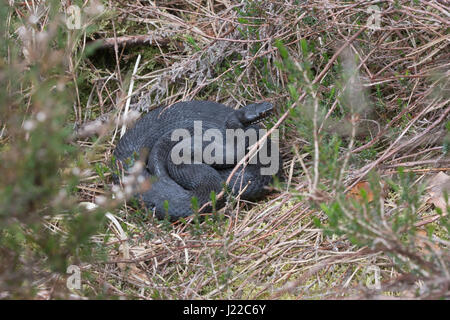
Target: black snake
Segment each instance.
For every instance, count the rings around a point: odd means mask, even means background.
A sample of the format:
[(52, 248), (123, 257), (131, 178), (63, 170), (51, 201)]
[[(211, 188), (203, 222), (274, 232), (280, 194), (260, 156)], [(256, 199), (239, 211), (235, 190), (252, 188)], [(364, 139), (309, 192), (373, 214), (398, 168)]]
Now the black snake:
[[(154, 209), (158, 218), (164, 218), (167, 213), (172, 221), (193, 214), (191, 203), (192, 197), (196, 197), (199, 208), (210, 200), (211, 191), (218, 193), (223, 189), (225, 182), (235, 165), (240, 159), (235, 146), (233, 159), (225, 164), (216, 163), (208, 164), (204, 163), (180, 164), (175, 164), (170, 155), (173, 148), (178, 144), (187, 142), (172, 141), (172, 134), (175, 129), (186, 129), (190, 134), (194, 134), (194, 121), (201, 121), (202, 133), (209, 129), (214, 129), (226, 136), (226, 129), (242, 129), (244, 133), (251, 129), (257, 131), (261, 128), (258, 122), (265, 118), (273, 109), (272, 104), (266, 102), (249, 105), (237, 110), (218, 103), (206, 101), (191, 101), (177, 103), (167, 108), (156, 108), (140, 118), (132, 128), (128, 130), (118, 143), (114, 153), (116, 162), (126, 173), (133, 164), (135, 159), (146, 150), (148, 154), (144, 160), (146, 167), (139, 173), (148, 180), (152, 176), (156, 177), (156, 181), (152, 182), (150, 188), (138, 195), (144, 202), (147, 207)], [(240, 169), (233, 176), (227, 188), (234, 196), (240, 193), (241, 199), (253, 200), (259, 198), (267, 193), (266, 186), (273, 180), (271, 175), (262, 175), (260, 170), (263, 165), (259, 162), (247, 165), (244, 170)], [(224, 143), (221, 159), (225, 160), (230, 148), (226, 148)], [(246, 153), (249, 146), (248, 139), (244, 141)], [(207, 142), (201, 144), (200, 152), (204, 151)], [(269, 138), (268, 143), (268, 149), (271, 153)], [(221, 206), (224, 202), (219, 202), (216, 206)]]

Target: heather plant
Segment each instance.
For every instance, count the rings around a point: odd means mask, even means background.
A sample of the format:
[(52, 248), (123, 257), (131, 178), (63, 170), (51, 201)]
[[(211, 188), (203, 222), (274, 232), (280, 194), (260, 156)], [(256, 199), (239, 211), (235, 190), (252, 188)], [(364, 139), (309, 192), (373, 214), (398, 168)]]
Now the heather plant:
[[(0, 139), (0, 252), (1, 261), (0, 280), (0, 295), (5, 298), (33, 298), (38, 291), (41, 279), (65, 274), (69, 265), (90, 261), (99, 251), (90, 238), (99, 230), (104, 214), (101, 210), (90, 212), (78, 206), (77, 185), (90, 167), (88, 159), (84, 158), (74, 140), (73, 127), (70, 120), (76, 103), (75, 87), (70, 68), (73, 64), (73, 59), (82, 59), (81, 54), (70, 50), (78, 43), (79, 37), (66, 28), (58, 1), (53, 1), (47, 5), (40, 3), (31, 14), (20, 19), (14, 13), (19, 7), (0, 2), (0, 23), (1, 45), (0, 76), (1, 80), (0, 95), (1, 102), (0, 117), (1, 134)], [(61, 297), (66, 297), (65, 277), (56, 280), (62, 284)]]

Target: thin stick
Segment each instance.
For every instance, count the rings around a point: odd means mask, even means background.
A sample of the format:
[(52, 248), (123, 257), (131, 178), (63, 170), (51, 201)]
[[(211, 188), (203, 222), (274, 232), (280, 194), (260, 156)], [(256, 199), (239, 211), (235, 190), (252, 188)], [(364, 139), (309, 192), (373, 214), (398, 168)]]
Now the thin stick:
[(128, 113), (131, 100), (131, 95), (133, 91), (134, 83), (134, 77), (137, 72), (138, 67), (141, 57), (140, 53), (137, 58), (135, 66), (130, 80), (130, 84), (128, 92), (128, 98), (127, 98), (124, 112), (122, 116), (123, 123), (122, 125), (120, 137), (121, 137), (125, 134), (126, 130), (126, 123), (127, 115)]

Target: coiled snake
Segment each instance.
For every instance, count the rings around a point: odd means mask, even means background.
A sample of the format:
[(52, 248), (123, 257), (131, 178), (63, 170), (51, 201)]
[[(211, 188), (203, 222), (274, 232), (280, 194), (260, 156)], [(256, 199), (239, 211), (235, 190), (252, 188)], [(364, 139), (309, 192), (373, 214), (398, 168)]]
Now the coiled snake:
[[(114, 153), (116, 164), (123, 168), (126, 173), (132, 165), (136, 156), (142, 154), (145, 149), (148, 153), (145, 161), (147, 166), (139, 173), (148, 180), (152, 176), (156, 177), (156, 181), (152, 182), (150, 188), (138, 195), (143, 201), (147, 207), (154, 209), (157, 218), (164, 218), (167, 213), (172, 221), (193, 214), (191, 203), (192, 197), (196, 197), (199, 208), (210, 200), (211, 191), (218, 193), (223, 189), (224, 183), (241, 156), (237, 150), (236, 141), (231, 148), (224, 143), (214, 140), (215, 145), (220, 147), (211, 153), (220, 160), (209, 164), (201, 162), (175, 164), (171, 152), (173, 148), (187, 143), (192, 152), (191, 158), (195, 158), (196, 154), (202, 153), (210, 142), (202, 141), (200, 148), (194, 148), (191, 140), (173, 141), (173, 132), (177, 129), (185, 129), (191, 134), (195, 134), (194, 125), (201, 123), (201, 133), (205, 134), (208, 129), (214, 129), (225, 137), (227, 129), (241, 129), (241, 133), (247, 134), (250, 129), (257, 132), (257, 139), (261, 138), (258, 130), (262, 127), (257, 123), (266, 117), (273, 109), (272, 104), (266, 102), (249, 105), (237, 110), (218, 103), (206, 101), (189, 101), (177, 103), (167, 108), (156, 108), (140, 118), (132, 128), (128, 130), (118, 143)], [(272, 176), (261, 174), (262, 163), (258, 161), (236, 171), (228, 185), (229, 191), (234, 195), (240, 194), (241, 199), (253, 200), (259, 198), (267, 193), (266, 187), (272, 180)], [(245, 153), (249, 146), (249, 139), (244, 139), (245, 149)], [(231, 159), (225, 159), (229, 154), (233, 151)], [(269, 138), (267, 147), (271, 153)], [(215, 207), (223, 205), (223, 201), (218, 203)]]

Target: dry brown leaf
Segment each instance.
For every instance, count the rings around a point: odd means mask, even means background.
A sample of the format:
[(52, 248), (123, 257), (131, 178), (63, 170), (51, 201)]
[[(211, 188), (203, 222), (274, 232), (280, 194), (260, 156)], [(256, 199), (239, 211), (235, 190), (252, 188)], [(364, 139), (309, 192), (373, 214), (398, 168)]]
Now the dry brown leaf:
[(374, 197), (373, 193), (370, 186), (369, 182), (365, 181), (362, 181), (358, 183), (351, 189), (350, 189), (347, 195), (347, 199), (350, 198), (357, 200), (357, 201), (362, 203), (363, 199), (361, 195), (361, 189), (363, 189), (366, 191), (367, 195), (368, 202), (369, 202), (373, 201)]

